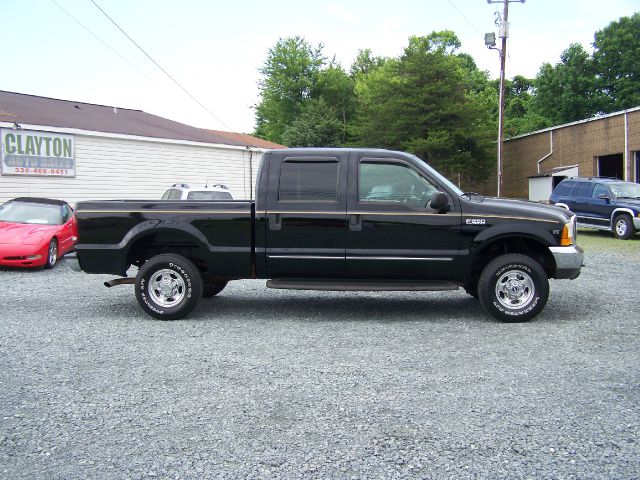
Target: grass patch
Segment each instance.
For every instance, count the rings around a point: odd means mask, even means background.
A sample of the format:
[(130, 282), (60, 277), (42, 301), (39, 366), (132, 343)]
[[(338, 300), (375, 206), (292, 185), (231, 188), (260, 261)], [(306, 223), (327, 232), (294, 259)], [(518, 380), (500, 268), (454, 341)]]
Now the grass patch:
[(619, 257), (632, 258), (635, 260), (640, 260), (640, 235), (637, 234), (633, 237), (627, 240), (622, 240), (615, 238), (611, 232), (579, 228), (577, 236), (577, 242), (585, 251), (585, 253), (594, 252), (604, 252), (612, 254)]

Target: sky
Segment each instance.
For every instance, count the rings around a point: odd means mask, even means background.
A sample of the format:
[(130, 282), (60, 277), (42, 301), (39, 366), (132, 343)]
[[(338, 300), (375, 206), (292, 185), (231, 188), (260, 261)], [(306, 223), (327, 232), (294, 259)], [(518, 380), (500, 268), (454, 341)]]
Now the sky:
[[(302, 0), (243, 1), (191, 0), (94, 0), (129, 36), (206, 108), (199, 105), (169, 79), (89, 0), (0, 0), (0, 90), (141, 110), (197, 127), (251, 133), (254, 128), (255, 113), (253, 107), (259, 100), (259, 70), (270, 48), (282, 37), (300, 35), (313, 44), (323, 43), (326, 57), (334, 57), (347, 71), (360, 49), (369, 48), (377, 56), (399, 56), (406, 45), (408, 37), (446, 29), (453, 30), (462, 42), (461, 51), (471, 54), (480, 68), (497, 78), (499, 71), (499, 55), (484, 46), (484, 32), (495, 32), (494, 13), (503, 6), (488, 4), (486, 0), (354, 0), (306, 2)], [(574, 42), (581, 43), (590, 52), (594, 33), (611, 22), (640, 10), (639, 0), (528, 0), (524, 3), (511, 3), (509, 10), (510, 35), (508, 48), (507, 77), (522, 75), (533, 78), (543, 63), (557, 64), (561, 52)]]

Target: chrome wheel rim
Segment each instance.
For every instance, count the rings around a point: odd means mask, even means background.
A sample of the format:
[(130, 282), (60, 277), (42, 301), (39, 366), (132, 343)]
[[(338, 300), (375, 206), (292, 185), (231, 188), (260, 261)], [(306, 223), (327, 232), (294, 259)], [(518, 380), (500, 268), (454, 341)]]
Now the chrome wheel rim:
[(621, 219), (616, 222), (616, 226), (615, 226), (617, 234), (620, 236), (624, 236), (626, 234), (627, 226), (626, 222), (625, 221)]
[(57, 246), (56, 244), (53, 240), (50, 244), (48, 252), (48, 261), (49, 265), (53, 265), (56, 263), (57, 259)]
[(502, 306), (508, 309), (520, 309), (527, 306), (533, 299), (535, 291), (535, 286), (531, 277), (526, 273), (520, 270), (511, 270), (501, 275), (496, 284), (495, 289), (495, 294), (498, 301)]
[(173, 270), (169, 269), (163, 269), (154, 273), (149, 282), (148, 292), (151, 297), (158, 305), (166, 308), (176, 306), (184, 299), (186, 292), (185, 283), (182, 277)]

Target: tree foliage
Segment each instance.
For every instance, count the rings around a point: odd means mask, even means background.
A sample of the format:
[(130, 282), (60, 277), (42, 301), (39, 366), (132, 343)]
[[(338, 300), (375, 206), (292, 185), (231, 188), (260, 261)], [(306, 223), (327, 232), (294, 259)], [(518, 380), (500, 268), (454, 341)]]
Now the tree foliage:
[[(260, 72), (260, 100), (256, 107), (256, 135), (275, 142), (293, 146), (354, 146), (379, 147), (411, 151), (432, 164), (451, 178), (458, 179), (469, 188), (482, 182), (492, 172), (498, 117), (498, 81), (479, 69), (471, 56), (460, 51), (460, 42), (454, 32), (447, 30), (410, 38), (401, 56), (389, 58), (375, 56), (370, 49), (361, 49), (347, 73), (336, 61), (325, 57), (322, 44), (312, 45), (301, 37), (282, 38), (270, 49)], [(552, 126), (640, 105), (640, 13), (614, 21), (595, 34), (592, 53), (577, 43), (571, 44), (561, 55), (557, 64), (543, 64), (534, 79), (517, 76), (505, 82), (505, 133), (508, 137)]]
[(535, 80), (536, 94), (534, 107), (537, 114), (547, 118), (554, 124), (566, 123), (592, 116), (598, 113), (602, 107), (596, 83), (596, 73), (593, 59), (580, 44), (573, 44), (561, 54), (560, 62), (553, 66), (546, 64), (542, 66)]
[(470, 87), (467, 74), (469, 66), (466, 57), (461, 58), (454, 54), (460, 42), (451, 31), (433, 33), (424, 37), (412, 37), (400, 58), (387, 60), (368, 74), (357, 77), (356, 82), (357, 113), (351, 131), (353, 144), (411, 151), (450, 176), (456, 178), (460, 175), (467, 184), (477, 183), (483, 179), (490, 170), (488, 164), (493, 154), (494, 128), (481, 102), (477, 102)]
[(636, 13), (630, 17), (623, 17), (599, 31), (595, 35), (593, 60), (596, 68), (599, 90), (603, 97), (605, 110), (612, 111), (630, 108), (640, 105), (640, 13)]
[[(303, 146), (334, 145), (346, 142), (346, 124), (350, 119), (355, 108), (353, 92), (353, 81), (335, 61), (329, 61), (323, 56), (323, 45), (313, 46), (301, 37), (279, 39), (274, 47), (269, 50), (266, 61), (260, 71), (263, 77), (260, 83), (261, 102), (256, 106), (256, 135), (274, 142)], [(314, 125), (308, 122), (323, 119), (322, 125)]]
[(260, 71), (263, 77), (259, 84), (261, 99), (260, 103), (256, 106), (256, 134), (270, 141), (281, 142), (283, 133), (287, 126), (291, 124), (301, 112), (302, 102), (311, 97), (317, 83), (319, 73), (326, 60), (322, 55), (323, 45), (313, 46), (301, 37), (279, 39), (275, 46), (270, 49), (263, 66)]
[(339, 119), (335, 107), (326, 102), (322, 97), (318, 99), (311, 99), (303, 105), (301, 114), (285, 129), (282, 138), (283, 143), (291, 147), (296, 147), (300, 146), (309, 147), (318, 147), (339, 146), (343, 144), (344, 132), (344, 128), (343, 124)]

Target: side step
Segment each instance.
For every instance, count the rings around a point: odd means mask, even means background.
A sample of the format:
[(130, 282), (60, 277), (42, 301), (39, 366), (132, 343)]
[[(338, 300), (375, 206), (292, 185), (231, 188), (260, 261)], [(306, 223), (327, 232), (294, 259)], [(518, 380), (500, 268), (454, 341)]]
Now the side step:
[(459, 285), (451, 282), (435, 281), (397, 281), (346, 279), (310, 279), (284, 278), (267, 280), (266, 284), (267, 288), (282, 289), (307, 290), (346, 291), (440, 291), (455, 290), (459, 289)]

